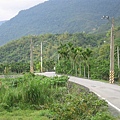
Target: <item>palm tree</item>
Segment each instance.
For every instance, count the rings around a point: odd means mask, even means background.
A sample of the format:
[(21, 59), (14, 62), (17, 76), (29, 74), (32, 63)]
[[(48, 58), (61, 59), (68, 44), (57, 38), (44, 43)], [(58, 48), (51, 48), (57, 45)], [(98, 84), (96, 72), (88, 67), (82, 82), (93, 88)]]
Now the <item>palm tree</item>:
[(59, 60), (58, 64), (59, 68), (58, 66), (59, 70), (58, 71), (60, 70), (61, 73), (65, 73), (69, 72), (68, 68), (70, 65), (68, 67), (69, 59), (69, 52), (67, 44), (61, 44), (59, 48), (58, 49), (58, 53), (60, 56), (59, 55)]
[(90, 76), (90, 57), (92, 53), (92, 52), (93, 51), (88, 48), (86, 48), (83, 53), (84, 63), (84, 76), (85, 78), (85, 73), (86, 69), (85, 71), (85, 65), (87, 65), (88, 71), (88, 80)]
[(77, 49), (76, 52), (77, 52), (76, 59), (75, 59), (79, 69), (78, 73), (79, 71), (80, 73), (80, 77), (82, 74), (81, 68), (82, 70), (81, 65), (83, 58), (83, 54), (82, 56), (83, 49), (80, 47), (75, 48)]
[(70, 41), (68, 44), (68, 49), (69, 53), (67, 54), (69, 54), (69, 58), (71, 62), (71, 68), (74, 72), (74, 66), (75, 68), (74, 61), (74, 47), (72, 43)]
[(58, 52), (60, 56), (60, 60), (62, 58), (68, 58), (69, 57), (68, 54), (68, 48), (66, 44), (63, 45), (62, 43), (58, 49)]

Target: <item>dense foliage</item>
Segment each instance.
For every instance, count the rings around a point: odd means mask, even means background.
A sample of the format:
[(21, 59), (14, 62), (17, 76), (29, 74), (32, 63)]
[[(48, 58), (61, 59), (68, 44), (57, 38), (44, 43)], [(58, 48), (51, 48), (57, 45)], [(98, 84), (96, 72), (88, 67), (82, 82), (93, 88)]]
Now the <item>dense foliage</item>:
[[(101, 38), (102, 40), (103, 35), (95, 35), (83, 33), (76, 33), (74, 34), (64, 33), (62, 34), (47, 34), (36, 36), (27, 36), (15, 41), (12, 41), (1, 47), (0, 48), (0, 58), (1, 68), (0, 72), (3, 72), (4, 66), (10, 66), (12, 70), (13, 66), (14, 67), (15, 63), (17, 67), (18, 66), (17, 64), (21, 64), (23, 63), (28, 65), (30, 60), (30, 50), (31, 38), (33, 41), (33, 47), (34, 69), (36, 70), (40, 70), (40, 58), (41, 54), (40, 53), (41, 48), (40, 46), (42, 41), (43, 43), (43, 66), (45, 70), (46, 71), (53, 70), (53, 68), (55, 65), (55, 60), (56, 62), (59, 56), (58, 53), (58, 48), (60, 45), (60, 44), (64, 42), (65, 43), (71, 42), (72, 43), (76, 46), (86, 47), (89, 46), (93, 47), (97, 46), (98, 42), (100, 42), (100, 40)], [(14, 70), (13, 70), (11, 71), (16, 71)], [(101, 41), (102, 42), (103, 40)]]
[[(43, 107), (41, 106), (44, 105), (51, 103), (51, 104), (54, 102), (55, 96), (53, 95), (58, 94), (54, 92), (56, 91), (60, 92), (59, 86), (64, 87), (66, 84), (66, 80), (67, 82), (68, 78), (63, 76), (64, 77), (60, 77), (48, 78), (44, 76), (35, 76), (32, 74), (25, 74), (24, 77), (17, 78), (13, 78), (7, 75), (5, 75), (5, 79), (2, 79), (1, 83), (0, 81), (0, 105), (4, 107), (2, 108), (8, 109), (8, 108), (10, 109), (14, 107), (25, 108), (26, 110), (27, 106), (32, 108), (37, 107), (36, 109), (40, 109), (39, 107)], [(56, 99), (57, 101), (57, 96)]]
[[(57, 73), (73, 75), (82, 77), (86, 78), (86, 76), (89, 80), (89, 78), (96, 79), (101, 79), (108, 80), (109, 78), (109, 65), (110, 63), (109, 58), (110, 60), (109, 53), (110, 50), (109, 43), (105, 42), (101, 47), (95, 48), (94, 49), (90, 47), (91, 48), (82, 48), (78, 46), (72, 46), (74, 45), (70, 43), (66, 44), (61, 44), (60, 48), (59, 49), (60, 58), (57, 65), (56, 66), (56, 71)], [(118, 55), (116, 50), (115, 53), (115, 78), (119, 79), (118, 77), (120, 73), (120, 71), (118, 63)], [(117, 46), (120, 46), (116, 44), (115, 49), (117, 49)]]
[[(56, 66), (55, 72), (56, 71), (57, 73), (73, 75), (87, 78), (96, 79), (101, 79), (108, 80), (109, 78), (109, 59), (110, 54), (109, 53), (110, 49), (109, 44), (110, 34), (109, 30), (106, 35), (104, 34), (99, 35), (82, 33), (77, 33), (71, 34), (67, 33), (59, 34), (47, 34), (36, 36), (27, 36), (15, 41), (11, 41), (11, 42), (1, 47), (0, 48), (0, 72), (1, 74), (5, 73), (20, 73), (29, 72), (30, 68), (30, 50), (31, 38), (33, 42), (33, 55), (34, 71), (40, 71), (40, 67), (41, 61), (40, 62), (41, 52), (41, 48), (40, 46), (42, 41), (43, 49), (43, 55), (42, 53), (43, 61), (43, 71), (53, 71)], [(115, 78), (117, 78), (118, 79), (120, 75), (119, 71), (118, 58), (118, 53), (117, 48), (120, 47), (120, 34), (119, 36), (120, 31), (119, 27), (115, 29)]]
[(35, 76), (32, 74), (25, 74), (24, 77), (16, 78), (10, 78), (6, 76), (6, 78), (5, 79), (1, 79), (0, 90), (0, 113), (6, 110), (10, 112), (14, 111), (15, 110), (26, 110), (30, 109), (35, 110), (39, 110), (37, 111), (44, 110), (49, 111), (49, 112), (42, 114), (41, 115), (41, 116), (45, 116), (52, 120), (69, 120), (67, 119), (74, 120), (102, 120), (102, 119), (107, 120), (116, 120), (109, 113), (107, 109), (107, 103), (103, 100), (99, 100), (97, 96), (89, 91), (89, 90), (81, 86), (71, 83), (67, 82), (68, 78), (67, 76), (55, 77), (50, 78), (43, 76)]
[(120, 1), (118, 0), (101, 0), (99, 1), (91, 0), (49, 0), (44, 3), (40, 4), (29, 9), (20, 11), (18, 15), (13, 18), (0, 26), (0, 45), (2, 45), (6, 43), (11, 40), (17, 39), (23, 36), (29, 35), (30, 34), (34, 34), (36, 35), (46, 33), (59, 33), (59, 34), (67, 31), (67, 32), (71, 33), (80, 32), (94, 32), (99, 29), (100, 25), (109, 21), (100, 20), (103, 15), (109, 15), (110, 17), (114, 17), (116, 18), (120, 16)]

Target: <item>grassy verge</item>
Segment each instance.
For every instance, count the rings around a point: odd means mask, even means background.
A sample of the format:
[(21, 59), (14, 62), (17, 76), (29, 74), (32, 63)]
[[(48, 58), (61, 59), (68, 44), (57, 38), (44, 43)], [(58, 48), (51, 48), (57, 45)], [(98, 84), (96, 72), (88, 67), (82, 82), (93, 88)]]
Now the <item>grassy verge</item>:
[(13, 110), (15, 111), (7, 112), (9, 111), (4, 111), (0, 112), (0, 120), (53, 120), (45, 116), (49, 115), (48, 111), (46, 110), (47, 111), (43, 110), (39, 110), (41, 111), (35, 110)]
[(86, 88), (82, 86), (69, 82), (68, 81), (68, 77), (66, 76), (56, 77), (58, 76), (49, 78), (44, 76), (35, 76), (31, 74), (27, 74), (20, 78), (9, 78), (1, 79), (0, 94), (0, 120), (116, 120), (108, 111), (108, 107), (106, 102), (104, 100), (100, 100), (95, 94), (91, 92)]

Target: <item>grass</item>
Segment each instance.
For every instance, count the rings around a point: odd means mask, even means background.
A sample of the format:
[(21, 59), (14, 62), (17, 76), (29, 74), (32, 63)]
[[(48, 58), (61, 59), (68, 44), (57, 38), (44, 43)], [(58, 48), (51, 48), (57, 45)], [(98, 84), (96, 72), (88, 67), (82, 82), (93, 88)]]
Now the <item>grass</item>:
[[(97, 79), (92, 79), (90, 80), (98, 81), (106, 83), (109, 83), (109, 80)], [(114, 84), (120, 85), (120, 80), (116, 81), (117, 80), (114, 80)]]
[(11, 112), (5, 111), (0, 112), (0, 120), (53, 120), (47, 117), (48, 115), (49, 117), (49, 113), (48, 110), (39, 110), (41, 111), (33, 110), (16, 110)]
[[(101, 114), (97, 114), (97, 117), (95, 113), (100, 113), (98, 112), (103, 111), (104, 115), (104, 117), (107, 117), (112, 118), (108, 120), (114, 120), (110, 114), (106, 114), (107, 108), (107, 104), (104, 100), (99, 100), (97, 96), (96, 96), (92, 93), (90, 93), (89, 89), (86, 88), (82, 86), (69, 82), (67, 82), (68, 78), (68, 77), (65, 76), (50, 78), (43, 76), (35, 76), (31, 74), (26, 74), (24, 77), (20, 78), (7, 78), (3, 80), (1, 79), (2, 83), (3, 83), (0, 89), (0, 120), (54, 120), (52, 119), (61, 120), (72, 120), (71, 118), (77, 119), (78, 118), (85, 118), (85, 119), (92, 116), (96, 118), (100, 117)], [(107, 120), (109, 119), (105, 119), (103, 120)], [(98, 119), (101, 120), (103, 119)]]

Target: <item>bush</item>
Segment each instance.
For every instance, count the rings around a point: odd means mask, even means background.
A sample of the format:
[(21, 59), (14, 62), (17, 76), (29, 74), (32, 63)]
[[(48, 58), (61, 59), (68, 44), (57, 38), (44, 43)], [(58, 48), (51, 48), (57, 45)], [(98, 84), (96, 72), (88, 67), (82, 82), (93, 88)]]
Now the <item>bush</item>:
[(33, 76), (34, 78), (24, 83), (22, 87), (23, 87), (23, 102), (26, 103), (32, 104), (35, 105), (43, 105), (51, 103), (54, 101), (55, 94), (59, 94), (60, 90), (58, 92), (59, 87), (64, 87), (66, 84), (67, 79), (68, 81), (68, 77), (63, 76), (61, 77), (56, 77), (50, 78), (43, 76)]
[(39, 105), (39, 104), (43, 105), (49, 101), (49, 99), (48, 101), (50, 94), (51, 96), (50, 92), (51, 92), (49, 88), (51, 87), (48, 87), (47, 83), (45, 83), (42, 81), (39, 80), (35, 81), (33, 80), (29, 82), (28, 85), (23, 88), (23, 90), (24, 102), (27, 103), (31, 104), (35, 104)]
[(5, 103), (1, 103), (0, 106), (0, 112), (2, 112), (4, 110), (9, 110), (9, 106)]
[(98, 112), (96, 115), (91, 118), (91, 120), (115, 120), (115, 118), (114, 118), (107, 112)]
[(91, 117), (96, 115), (99, 111), (106, 111), (107, 105), (108, 104), (104, 101), (103, 100), (99, 100), (97, 96), (96, 96), (92, 93), (87, 94), (85, 93), (82, 93), (78, 94), (68, 94), (64, 97), (62, 99), (59, 103), (58, 101), (57, 103), (52, 105), (51, 108), (52, 111), (55, 112), (55, 120), (75, 120), (73, 119), (80, 120), (91, 120)]
[(10, 89), (6, 91), (3, 99), (3, 103), (6, 103), (9, 107), (13, 107), (17, 106), (17, 104), (21, 101), (22, 97), (23, 96), (19, 93), (18, 89)]

